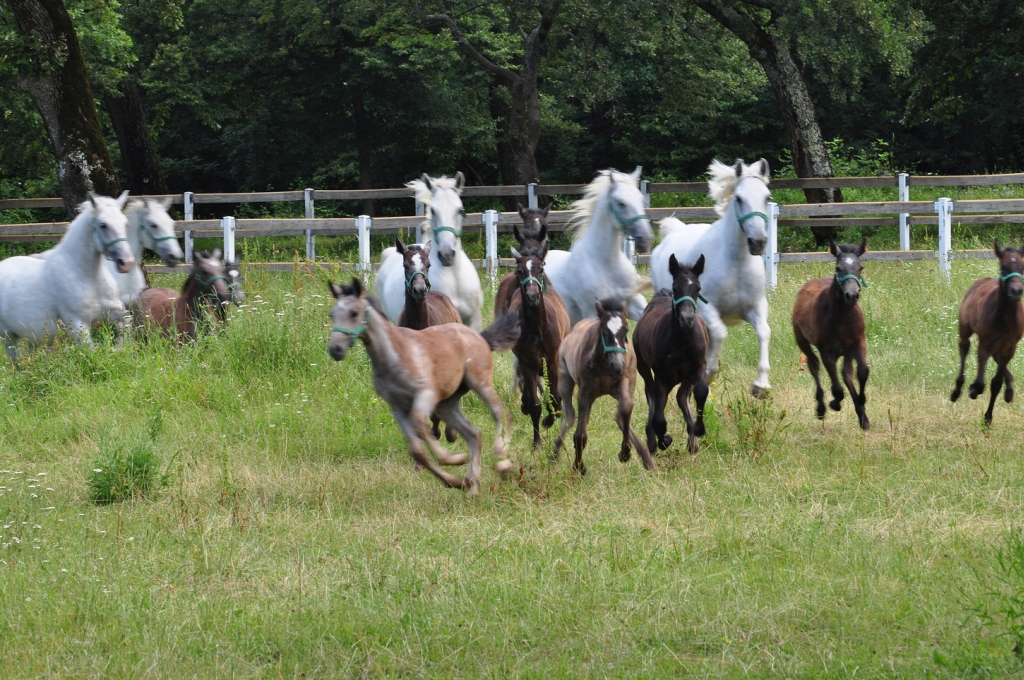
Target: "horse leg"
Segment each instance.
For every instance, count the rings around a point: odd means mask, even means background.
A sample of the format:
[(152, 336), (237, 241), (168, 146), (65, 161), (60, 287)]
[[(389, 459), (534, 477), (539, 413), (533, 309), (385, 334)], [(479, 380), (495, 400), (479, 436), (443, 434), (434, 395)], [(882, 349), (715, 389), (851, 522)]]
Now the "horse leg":
[(956, 402), (959, 398), (961, 394), (964, 381), (965, 364), (970, 348), (970, 339), (971, 335), (968, 333), (965, 338), (964, 329), (961, 327), (959, 344), (960, 364), (959, 373), (955, 381), (955, 386), (950, 396), (951, 402)]
[(89, 346), (93, 345), (90, 328), (90, 325), (79, 319), (74, 319), (68, 326), (68, 330), (74, 342), (79, 345), (84, 344)]
[(985, 414), (985, 422), (986, 426), (990, 425), (992, 421), (994, 404), (1003, 386), (1004, 378), (1004, 372), (1008, 359), (1001, 356), (994, 356), (997, 364), (995, 374), (992, 379), (990, 387), (991, 391), (989, 404)]
[(977, 375), (974, 382), (969, 387), (969, 396), (972, 400), (984, 392), (985, 371), (987, 362), (991, 355), (988, 349), (979, 340), (977, 356), (978, 366)]
[[(851, 396), (858, 419), (861, 428), (865, 430), (871, 429), (864, 407), (866, 400), (863, 392), (864, 384), (867, 378), (867, 374), (864, 374), (859, 393), (854, 382), (854, 354), (850, 353), (843, 357), (842, 375), (844, 383)], [(859, 379), (866, 365), (863, 361), (858, 361), (858, 377)]]
[(464, 481), (445, 472), (432, 460), (427, 456), (423, 446), (423, 441), (420, 435), (420, 426), (413, 417), (397, 408), (392, 407), (392, 412), (395, 419), (406, 438), (409, 445), (410, 454), (418, 465), (429, 470), (450, 488), (464, 488)]
[(751, 394), (757, 398), (763, 398), (771, 387), (769, 381), (770, 364), (769, 359), (769, 347), (771, 332), (768, 322), (768, 306), (766, 298), (762, 297), (755, 308), (747, 312), (746, 319), (754, 328), (759, 344), (758, 378), (752, 383)]
[(567, 371), (563, 372), (559, 368), (559, 387), (563, 413), (562, 418), (562, 426), (554, 444), (553, 452), (550, 458), (552, 462), (557, 461), (566, 435), (568, 431), (575, 421), (575, 411), (573, 403), (573, 394), (575, 387), (575, 383)]
[(562, 412), (562, 399), (559, 386), (558, 374), (558, 370), (552, 370), (552, 366), (557, 366), (557, 349), (546, 359), (545, 364), (547, 368), (547, 378), (548, 382), (547, 389), (548, 396), (554, 407), (554, 411), (549, 413), (543, 420), (542, 424), (545, 429), (550, 428), (553, 424), (556, 416)]
[(832, 382), (831, 391), (833, 398), (829, 403), (829, 407), (833, 410), (838, 412), (841, 408), (841, 403), (844, 398), (844, 393), (837, 372), (837, 365), (838, 357), (822, 352), (821, 359)]
[(709, 383), (714, 382), (719, 371), (719, 362), (718, 355), (728, 334), (726, 326), (716, 308), (711, 305), (706, 305), (700, 310), (700, 314), (705, 323), (710, 338), (706, 352), (706, 376)]
[(494, 390), (489, 373), (474, 377), (469, 383), (471, 387), (485, 403), (488, 407), (496, 424), (496, 431), (493, 449), (493, 453), (495, 457), (494, 470), (504, 476), (513, 470), (513, 465), (508, 453), (508, 434), (512, 428), (511, 416), (504, 407), (500, 399)]
[(541, 404), (538, 395), (538, 373), (532, 369), (523, 371), (523, 387), (521, 397), (521, 412), (531, 417), (533, 428), (533, 448), (539, 448), (542, 443), (540, 435), (540, 423), (542, 412)]
[(13, 337), (9, 334), (5, 334), (4, 340), (7, 353), (15, 368), (18, 368), (18, 337)]
[(465, 453), (456, 453), (448, 451), (434, 436), (427, 424), (439, 405), (436, 399), (436, 393), (432, 390), (424, 390), (417, 393), (410, 409), (409, 417), (418, 425), (418, 438), (425, 442), (440, 463), (447, 466), (461, 465), (466, 463), (469, 456)]
[(573, 466), (576, 471), (581, 475), (586, 475), (586, 468), (583, 462), (583, 452), (588, 441), (587, 428), (593, 402), (595, 398), (590, 392), (581, 386), (579, 394), (577, 406), (578, 410), (578, 420), (574, 436), (575, 458)]
[(1008, 364), (1005, 364), (1003, 369), (1005, 382), (1004, 399), (1006, 403), (1010, 403), (1013, 401), (1014, 393), (1014, 377), (1008, 368)]
[(481, 442), (482, 438), (480, 430), (473, 426), (462, 410), (460, 404), (460, 397), (453, 396), (438, 404), (437, 411), (444, 420), (446, 424), (462, 435), (470, 450), (469, 459), (469, 464), (465, 479), (468, 485), (470, 495), (475, 495), (479, 489), (481, 469)]
[(816, 408), (816, 415), (818, 419), (824, 419), (826, 411), (824, 399), (824, 391), (821, 384), (820, 377), (820, 362), (810, 343), (798, 327), (794, 324), (794, 335), (799, 348), (806, 358), (808, 369), (815, 382), (816, 388), (815, 392)]
[(687, 449), (689, 453), (696, 454), (699, 447), (697, 437), (695, 433), (695, 421), (690, 408), (690, 396), (693, 389), (692, 387), (681, 383), (677, 391), (676, 400), (679, 407), (683, 414), (687, 432)]
[(704, 412), (705, 406), (709, 393), (709, 388), (702, 376), (698, 376), (693, 389), (696, 403), (696, 408), (697, 416), (694, 431), (695, 437), (703, 437), (706, 433), (704, 422)]
[(667, 385), (652, 379), (652, 394), (648, 396), (649, 415), (646, 430), (648, 451), (667, 450), (671, 445), (673, 440), (671, 436), (667, 434), (667, 421), (665, 415), (665, 410), (670, 389), (672, 389)]
[(619, 457), (622, 462), (628, 461), (630, 454), (630, 441), (637, 448), (646, 469), (653, 470), (655, 466), (653, 459), (647, 446), (643, 443), (632, 429), (631, 422), (633, 407), (632, 391), (628, 379), (623, 379), (618, 387), (612, 394), (618, 401), (616, 419), (623, 436)]

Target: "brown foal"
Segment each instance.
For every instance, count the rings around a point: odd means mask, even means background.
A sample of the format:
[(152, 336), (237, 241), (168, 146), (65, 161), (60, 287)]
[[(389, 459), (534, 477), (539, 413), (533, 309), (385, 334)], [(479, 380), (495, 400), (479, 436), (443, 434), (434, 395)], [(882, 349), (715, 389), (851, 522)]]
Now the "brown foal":
[(518, 263), (514, 275), (519, 287), (512, 296), (508, 312), (519, 315), (521, 322), (521, 335), (512, 350), (517, 360), (522, 381), (521, 412), (531, 417), (533, 425), (533, 447), (541, 446), (540, 428), (542, 407), (539, 393), (540, 381), (546, 370), (548, 379), (549, 413), (542, 422), (545, 428), (551, 427), (556, 413), (561, 411), (561, 399), (558, 386), (558, 352), (564, 337), (570, 332), (569, 317), (564, 302), (558, 293), (544, 284), (544, 257), (548, 251), (546, 241), (540, 250), (526, 249), (521, 253), (512, 247), (512, 253)]
[(950, 397), (954, 403), (959, 399), (964, 381), (965, 361), (970, 349), (971, 336), (976, 333), (978, 337), (978, 370), (976, 378), (969, 388), (969, 398), (974, 399), (983, 393), (986, 365), (990, 356), (996, 360), (996, 372), (991, 382), (991, 393), (988, 408), (985, 414), (985, 424), (991, 424), (994, 404), (1005, 380), (1004, 400), (1008, 403), (1012, 402), (1014, 394), (1014, 379), (1008, 368), (1008, 364), (1015, 354), (1018, 343), (1024, 333), (1024, 310), (1021, 300), (1024, 295), (1024, 248), (1019, 249), (1009, 246), (1002, 250), (995, 241), (993, 247), (1000, 266), (999, 277), (982, 278), (974, 282), (966, 294), (959, 309), (959, 330), (960, 370)]
[(167, 288), (146, 288), (131, 305), (134, 326), (146, 332), (150, 329), (155, 329), (170, 337), (184, 337), (193, 342), (198, 336), (201, 329), (207, 328), (209, 316), (224, 320), (224, 309), (233, 297), (231, 282), (228, 277), (225, 266), (220, 260), (220, 250), (215, 250), (212, 254), (207, 252), (194, 253), (192, 270), (180, 292)]
[[(481, 468), (481, 434), (461, 410), (460, 400), (470, 390), (474, 391), (488, 407), (497, 425), (494, 445), (495, 469), (504, 474), (513, 469), (507, 453), (506, 434), (511, 427), (510, 417), (492, 386), (493, 351), (509, 350), (519, 337), (519, 319), (510, 314), (503, 315), (481, 334), (461, 324), (446, 324), (417, 331), (393, 326), (365, 294), (361, 281), (355, 277), (349, 285), (328, 284), (336, 302), (331, 311), (332, 327), (328, 348), (330, 356), (337, 361), (342, 361), (357, 339), (361, 338), (371, 361), (375, 390), (390, 405), (394, 417), (408, 442), (411, 455), (418, 464), (428, 469), (450, 487), (466, 489), (470, 495), (478, 494)], [(427, 422), (434, 412), (463, 437), (470, 449), (470, 454), (449, 452), (431, 433)], [(469, 464), (465, 478), (460, 479), (443, 471), (425, 452), (424, 443), (431, 449), (439, 462), (445, 465)]]
[(405, 245), (396, 234), (395, 242), (397, 251), (403, 258), (406, 287), (405, 304), (399, 316), (397, 326), (418, 330), (447, 323), (461, 323), (461, 316), (449, 297), (443, 293), (430, 290), (429, 273), (430, 264), (429, 259), (431, 243)]
[(633, 395), (637, 379), (636, 356), (628, 338), (628, 322), (625, 302), (615, 297), (596, 302), (595, 307), (599, 318), (581, 320), (564, 339), (559, 352), (559, 386), (564, 408), (563, 425), (555, 443), (552, 459), (557, 459), (566, 434), (576, 418), (572, 400), (575, 387), (579, 386), (578, 410), (580, 419), (573, 437), (576, 455), (573, 467), (582, 475), (586, 472), (582, 457), (587, 441), (587, 428), (593, 403), (599, 396), (612, 395), (618, 402), (616, 421), (623, 435), (619, 455), (620, 461), (625, 462), (630, 459), (630, 441), (636, 447), (647, 469), (654, 469), (654, 463), (649, 451), (630, 426), (633, 404)]
[[(864, 285), (861, 275), (863, 268), (859, 258), (867, 250), (865, 238), (860, 245), (845, 244), (837, 246), (833, 239), (830, 243), (830, 252), (837, 258), (835, 276), (807, 281), (798, 293), (792, 315), (792, 323), (797, 344), (807, 359), (807, 366), (815, 381), (816, 387), (817, 417), (823, 420), (826, 412), (823, 391), (819, 374), (819, 361), (812, 348), (816, 346), (832, 383), (831, 391), (833, 398), (828, 406), (839, 412), (844, 394), (837, 375), (836, 363), (841, 356), (843, 380), (850, 393), (861, 428), (867, 431), (871, 426), (865, 410), (865, 387), (869, 372), (866, 355), (865, 321), (859, 302), (860, 291)], [(853, 377), (853, 360), (857, 362), (858, 392)]]
[[(519, 229), (518, 225), (514, 225), (513, 230), (514, 237), (523, 251), (531, 250), (538, 251), (543, 247), (546, 254), (548, 226), (546, 222), (550, 206), (543, 209), (533, 208), (525, 208), (519, 203), (519, 214), (524, 222), (523, 228)], [(495, 314), (500, 314), (508, 309), (513, 294), (519, 289), (518, 278), (513, 272), (502, 277), (495, 295)], [(542, 278), (544, 285), (548, 284), (546, 278)]]

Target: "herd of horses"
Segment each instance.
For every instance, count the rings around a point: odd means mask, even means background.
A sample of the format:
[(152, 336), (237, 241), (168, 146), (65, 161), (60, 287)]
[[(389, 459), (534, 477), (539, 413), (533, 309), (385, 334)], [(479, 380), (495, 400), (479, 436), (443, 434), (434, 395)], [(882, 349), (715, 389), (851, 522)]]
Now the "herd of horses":
[[(656, 466), (651, 453), (671, 447), (664, 410), (673, 388), (685, 422), (688, 452), (696, 453), (705, 430), (704, 410), (728, 327), (745, 320), (754, 328), (761, 350), (751, 394), (762, 398), (770, 388), (768, 305), (763, 255), (767, 239), (769, 167), (763, 159), (753, 164), (711, 162), (708, 190), (720, 218), (712, 224), (684, 224), (671, 216), (659, 222), (660, 242), (650, 253), (650, 279), (640, 275), (622, 248), (623, 236), (632, 237), (640, 251), (649, 250), (655, 239), (639, 184), (639, 172), (600, 171), (574, 206), (572, 247), (568, 251), (549, 249), (547, 209), (519, 208), (522, 226), (514, 226), (516, 270), (502, 277), (495, 296), (493, 323), (483, 329), (483, 292), (479, 275), (461, 246), (464, 177), (422, 177), (407, 185), (426, 208), (422, 243), (405, 244), (400, 238), (383, 253), (372, 296), (357, 277), (347, 284), (328, 283), (335, 302), (331, 310), (330, 356), (340, 362), (360, 338), (372, 363), (374, 388), (390, 406), (415, 461), (449, 486), (479, 492), (483, 437), (461, 409), (460, 399), (471, 390), (487, 405), (497, 426), (493, 449), (496, 471), (505, 475), (513, 469), (508, 446), (511, 417), (492, 386), (493, 353), (512, 350), (522, 412), (532, 419), (534, 448), (542, 445), (541, 431), (562, 418), (551, 456), (556, 459), (574, 423), (575, 468), (581, 475), (592, 404), (606, 394), (617, 400), (616, 422), (622, 433), (619, 460), (626, 462), (635, 448), (648, 470)], [(100, 323), (113, 323), (120, 342), (133, 328), (193, 341), (216, 319), (224, 321), (226, 306), (244, 300), (238, 262), (221, 262), (219, 251), (197, 253), (182, 291), (149, 287), (140, 259), (147, 248), (173, 267), (183, 259), (166, 202), (126, 196), (117, 199), (90, 195), (56, 247), (44, 253), (0, 260), (0, 333), (16, 367), (22, 340), (31, 349), (65, 331), (78, 343), (91, 343), (91, 330)], [(865, 390), (869, 372), (861, 298), (865, 239), (859, 244), (829, 244), (836, 261), (835, 275), (806, 282), (796, 297), (792, 315), (793, 333), (815, 383), (816, 417), (827, 415), (819, 369), (823, 364), (831, 380), (831, 409), (839, 411), (847, 387), (861, 428), (869, 429)], [(994, 245), (1000, 275), (975, 281), (959, 307), (960, 371), (950, 400), (959, 399), (972, 336), (978, 335), (978, 373), (968, 392), (972, 400), (983, 393), (987, 360), (996, 359), (985, 423), (990, 424), (997, 395), (1012, 402), (1015, 384), (1008, 365), (1024, 332), (1024, 249)], [(630, 427), (637, 376), (643, 378), (648, 414), (644, 441)], [(449, 444), (463, 437), (470, 453), (453, 453), (440, 444), (442, 421)], [(464, 479), (440, 468), (469, 463)]]

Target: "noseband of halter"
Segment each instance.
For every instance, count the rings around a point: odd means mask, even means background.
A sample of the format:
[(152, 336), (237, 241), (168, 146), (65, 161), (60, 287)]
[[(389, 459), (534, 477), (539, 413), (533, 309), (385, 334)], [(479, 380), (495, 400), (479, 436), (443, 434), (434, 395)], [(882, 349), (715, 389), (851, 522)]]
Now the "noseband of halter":
[(616, 209), (614, 201), (609, 198), (608, 205), (610, 211), (617, 221), (622, 229), (623, 229), (641, 220), (649, 219), (647, 215), (643, 212), (638, 215), (631, 218), (623, 218)]
[(626, 354), (627, 352), (626, 348), (622, 347), (614, 346), (610, 347), (606, 344), (602, 333), (599, 330), (599, 336), (603, 350), (604, 350), (605, 354), (612, 353), (619, 353)]
[[(684, 295), (678, 298), (674, 298), (672, 302), (674, 308), (675, 307), (683, 302), (689, 300), (696, 307), (696, 302), (693, 297)], [(696, 298), (707, 304), (708, 300), (698, 293)]]
[(196, 282), (202, 286), (207, 287), (213, 284), (218, 279), (222, 280), (226, 280), (226, 276), (217, 274), (212, 276), (208, 279), (203, 279), (196, 273), (195, 278)]
[(745, 221), (754, 217), (760, 217), (767, 223), (769, 218), (764, 213), (757, 211), (752, 211), (737, 218), (739, 224), (742, 228)]
[(538, 286), (542, 292), (546, 292), (546, 283), (532, 276), (520, 280), (520, 286), (525, 294), (525, 288), (528, 283), (532, 281), (538, 284)]
[(357, 338), (367, 329), (370, 318), (370, 312), (369, 307), (366, 308), (363, 324), (355, 329), (348, 329), (337, 326), (332, 326), (332, 332), (339, 332)]
[(98, 227), (98, 223), (94, 221), (93, 224), (93, 231), (102, 248), (105, 250), (115, 243), (128, 241), (127, 237), (123, 237), (115, 238), (109, 241), (104, 241), (103, 237)]
[(1021, 273), (1015, 272), (1011, 272), (1007, 274), (1000, 276), (1000, 281), (1003, 282), (1008, 280), (1011, 278), (1016, 277), (1024, 281), (1024, 277)]
[(440, 226), (432, 229), (432, 233), (435, 241), (439, 232), (451, 232), (455, 237), (457, 239), (461, 238), (461, 234), (457, 230), (452, 227), (446, 226)]
[(406, 279), (406, 287), (408, 292), (412, 295), (412, 291), (411, 287), (413, 282), (417, 276), (422, 276), (424, 280), (426, 287), (427, 292), (429, 292), (431, 288), (431, 285), (426, 273), (422, 271), (415, 271), (410, 277)]
[(177, 236), (173, 234), (172, 235), (162, 236), (149, 236), (155, 242), (160, 242), (170, 240), (176, 240)]
[(837, 284), (841, 286), (844, 281), (851, 279), (855, 280), (858, 283), (859, 287), (864, 288), (868, 287), (866, 283), (862, 279), (856, 275), (851, 274), (841, 276), (837, 275), (835, 277)]

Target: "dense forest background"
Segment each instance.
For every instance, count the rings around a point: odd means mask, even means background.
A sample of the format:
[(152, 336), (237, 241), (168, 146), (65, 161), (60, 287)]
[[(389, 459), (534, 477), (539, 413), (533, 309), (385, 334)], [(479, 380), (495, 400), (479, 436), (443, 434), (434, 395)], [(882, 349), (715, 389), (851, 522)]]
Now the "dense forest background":
[[(998, 0), (953, 1), (775, 0), (474, 2), (251, 0), (65, 0), (85, 63), (100, 127), (116, 174), (122, 186), (201, 192), (397, 186), (422, 173), (465, 173), (470, 184), (588, 181), (597, 168), (643, 165), (645, 178), (663, 181), (701, 178), (711, 158), (767, 157), (775, 174), (985, 173), (1024, 170), (1024, 10), (1021, 3)], [(0, 198), (58, 195), (58, 160), (29, 83), (47, 68), (17, 12), (31, 0), (0, 1)], [(801, 170), (794, 140), (809, 130), (801, 103), (810, 105), (832, 168)], [(47, 53), (60, 64), (72, 50), (61, 42)]]

